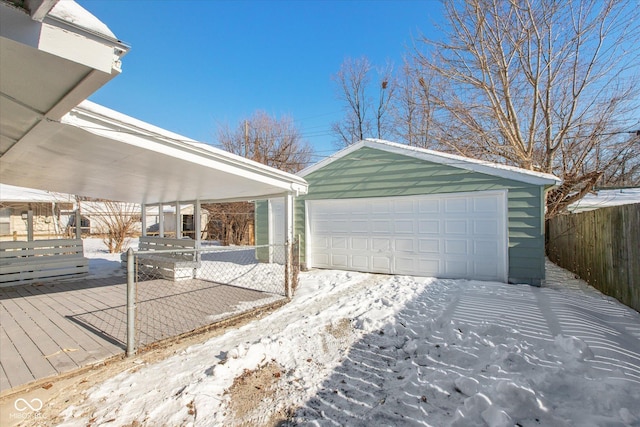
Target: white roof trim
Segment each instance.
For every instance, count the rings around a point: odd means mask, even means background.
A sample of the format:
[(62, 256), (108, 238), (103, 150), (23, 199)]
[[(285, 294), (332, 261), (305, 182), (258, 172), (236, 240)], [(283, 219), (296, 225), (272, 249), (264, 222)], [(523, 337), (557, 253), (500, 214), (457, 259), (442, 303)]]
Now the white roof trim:
[[(252, 174), (256, 174), (269, 179), (288, 183), (283, 191), (291, 190), (306, 195), (308, 185), (304, 179), (300, 177), (214, 147), (147, 123), (97, 104), (90, 101), (85, 100), (64, 117), (61, 122), (81, 127), (89, 132), (130, 143), (135, 139), (144, 138), (164, 143), (172, 148), (191, 153), (221, 162), (233, 167), (239, 167)], [(105, 127), (88, 128), (85, 124), (75, 118), (83, 117), (90, 118), (92, 116), (99, 119)]]
[(53, 18), (89, 32), (95, 35), (114, 41), (118, 40), (115, 34), (104, 23), (73, 0), (68, 0), (58, 1), (56, 0), (48, 13), (48, 17)]
[(326, 166), (331, 163), (356, 151), (363, 147), (367, 147), (401, 155), (408, 156), (431, 162), (512, 180), (536, 185), (557, 186), (561, 184), (562, 180), (553, 175), (524, 169), (465, 157), (406, 145), (378, 139), (365, 139), (344, 149), (321, 161), (299, 172), (299, 176), (304, 177)]
[(23, 202), (62, 203), (75, 203), (75, 197), (69, 194), (59, 193), (41, 190), (22, 187), (5, 184), (0, 183), (0, 203), (4, 202), (9, 203)]

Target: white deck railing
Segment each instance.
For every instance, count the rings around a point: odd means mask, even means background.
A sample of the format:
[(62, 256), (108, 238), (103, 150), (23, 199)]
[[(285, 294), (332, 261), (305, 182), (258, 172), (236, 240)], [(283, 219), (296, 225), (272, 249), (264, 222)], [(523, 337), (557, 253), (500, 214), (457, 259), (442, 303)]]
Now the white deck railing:
[(50, 239), (52, 240), (20, 241), (0, 242), (0, 287), (20, 285), (56, 278), (64, 278), (87, 274), (89, 269), (88, 261), (83, 255), (83, 244), (81, 239)]

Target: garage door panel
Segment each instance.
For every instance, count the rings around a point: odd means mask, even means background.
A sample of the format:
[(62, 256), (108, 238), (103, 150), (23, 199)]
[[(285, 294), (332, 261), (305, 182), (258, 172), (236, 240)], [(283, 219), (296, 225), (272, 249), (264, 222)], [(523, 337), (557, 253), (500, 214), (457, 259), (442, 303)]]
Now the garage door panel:
[(475, 266), (474, 276), (475, 276), (479, 279), (491, 278), (496, 277), (499, 273), (495, 264), (489, 263), (476, 263)]
[(331, 223), (327, 220), (318, 219), (316, 222), (315, 226), (315, 230), (318, 235), (323, 236), (333, 231), (332, 228)]
[(467, 240), (456, 240), (450, 239), (452, 240), (445, 240), (444, 245), (444, 254), (449, 255), (466, 255), (468, 252)]
[(468, 264), (466, 260), (446, 260), (444, 264), (445, 264), (445, 272), (442, 274), (448, 277), (469, 277)]
[(499, 204), (495, 197), (478, 197), (473, 199), (473, 212), (480, 213), (484, 212), (485, 213), (497, 213), (499, 208)]
[(331, 240), (331, 244), (330, 248), (333, 250), (340, 249), (348, 249), (348, 238), (346, 237), (332, 237)]
[(373, 233), (391, 233), (392, 231), (392, 224), (390, 220), (389, 219), (385, 219), (383, 220), (376, 220), (372, 221), (372, 227), (371, 229)]
[(354, 233), (369, 233), (369, 224), (368, 220), (352, 220), (351, 223), (351, 231)]
[(337, 268), (347, 268), (348, 266), (348, 256), (344, 254), (332, 254), (331, 257), (331, 265)]
[(499, 248), (498, 243), (494, 241), (490, 241), (474, 240), (473, 243), (473, 254), (478, 255), (485, 256), (490, 261), (491, 258), (494, 258), (499, 255)]
[(395, 213), (402, 214), (404, 213), (409, 214), (413, 214), (414, 210), (414, 205), (412, 201), (399, 201), (394, 204), (394, 208)]
[(440, 276), (442, 271), (440, 264), (441, 264), (440, 260), (434, 259), (419, 259), (419, 271), (424, 273), (425, 275), (436, 276)]
[(436, 220), (420, 220), (419, 222), (418, 231), (420, 235), (431, 234), (440, 234), (440, 221)]
[(376, 252), (386, 252), (391, 250), (391, 240), (388, 238), (374, 238), (371, 240), (372, 244), (372, 250)]
[(413, 238), (411, 239), (407, 239), (395, 238), (394, 241), (394, 245), (396, 252), (411, 252), (411, 253), (415, 252), (415, 242)]
[(376, 214), (385, 214), (392, 213), (391, 203), (387, 201), (381, 200), (377, 200), (370, 202), (366, 203), (369, 208), (371, 213)]
[(363, 238), (357, 237), (351, 239), (351, 249), (358, 251), (367, 251), (369, 248), (369, 239), (367, 238)]
[(396, 233), (407, 234), (413, 234), (414, 232), (414, 221), (412, 220), (404, 220), (400, 219), (393, 222), (395, 234)]
[[(507, 235), (506, 192), (492, 191), (476, 193), (451, 194), (322, 201), (317, 200), (307, 201), (309, 236), (309, 266), (340, 268), (372, 272), (466, 278), (476, 278), (486, 280), (506, 280), (508, 239)], [(328, 259), (330, 266), (324, 265)]]
[(411, 258), (396, 257), (394, 261), (394, 268), (393, 272), (400, 272), (403, 274), (417, 274), (418, 270), (415, 265), (416, 261), (415, 259)]
[(467, 220), (444, 220), (445, 228), (445, 233), (448, 234), (466, 235), (468, 233)]
[(329, 242), (329, 238), (320, 236), (314, 238), (314, 248), (320, 250), (329, 250), (330, 248)]
[(330, 222), (331, 226), (331, 232), (334, 233), (348, 233), (350, 230), (350, 224), (348, 220), (340, 219), (334, 219)]
[(390, 262), (389, 257), (377, 256), (371, 256), (372, 262), (371, 269), (372, 267), (372, 272), (385, 273), (391, 273)]
[(327, 253), (323, 253), (319, 251), (315, 250), (317, 251), (314, 254), (314, 264), (319, 267), (331, 268), (330, 255)]
[(467, 200), (460, 198), (454, 198), (445, 200), (445, 213), (467, 213)]
[(440, 239), (419, 239), (419, 252), (423, 254), (436, 254), (440, 252)]
[(440, 211), (440, 200), (434, 199), (432, 200), (420, 200), (419, 203), (419, 213), (439, 213)]
[(494, 219), (489, 219), (485, 220), (473, 220), (473, 233), (475, 236), (484, 235), (495, 235), (499, 232), (498, 227), (498, 221)]

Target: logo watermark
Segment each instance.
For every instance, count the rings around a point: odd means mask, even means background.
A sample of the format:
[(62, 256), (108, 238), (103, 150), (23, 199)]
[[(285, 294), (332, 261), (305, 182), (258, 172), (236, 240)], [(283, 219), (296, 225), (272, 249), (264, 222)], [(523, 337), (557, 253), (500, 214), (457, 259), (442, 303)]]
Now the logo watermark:
[(23, 398), (19, 398), (14, 401), (14, 407), (17, 412), (9, 414), (10, 419), (21, 419), (23, 420), (29, 418), (40, 418), (44, 416), (40, 412), (44, 405), (41, 399), (37, 398), (34, 398), (30, 400), (27, 400)]

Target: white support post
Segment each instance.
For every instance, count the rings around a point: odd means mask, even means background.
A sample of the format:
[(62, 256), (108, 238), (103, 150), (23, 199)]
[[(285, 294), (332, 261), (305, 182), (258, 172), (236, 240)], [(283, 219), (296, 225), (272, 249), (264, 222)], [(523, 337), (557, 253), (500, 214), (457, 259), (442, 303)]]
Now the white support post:
[(294, 220), (293, 215), (294, 211), (293, 207), (294, 203), (294, 198), (293, 194), (289, 193), (284, 196), (284, 209), (285, 221), (284, 220), (285, 229), (285, 290), (287, 298), (292, 298), (293, 294), (293, 254), (292, 250), (294, 230)]
[[(196, 257), (196, 261), (199, 266), (201, 259), (201, 250), (200, 252), (201, 246), (201, 203), (199, 199), (194, 202), (194, 224), (195, 236)], [(195, 278), (197, 273), (194, 269), (194, 276)]]
[(201, 208), (201, 203), (199, 199), (194, 202), (194, 224), (195, 234), (196, 248), (201, 248), (201, 233), (202, 229), (201, 222), (202, 215)]
[(159, 237), (164, 237), (164, 207), (163, 203), (158, 204), (159, 226)]
[(27, 212), (27, 240), (30, 242), (34, 240), (34, 231), (33, 214), (33, 210), (29, 209)]
[(146, 206), (143, 202), (141, 205), (141, 228), (142, 228), (141, 232), (142, 236), (146, 236), (147, 234), (147, 221)]
[(176, 200), (175, 205), (175, 209), (176, 229), (175, 238), (178, 239), (182, 238), (182, 228), (180, 202)]
[(82, 219), (80, 210), (78, 207), (75, 212), (75, 223), (76, 227), (75, 229), (76, 239), (80, 240), (81, 238), (81, 229)]

